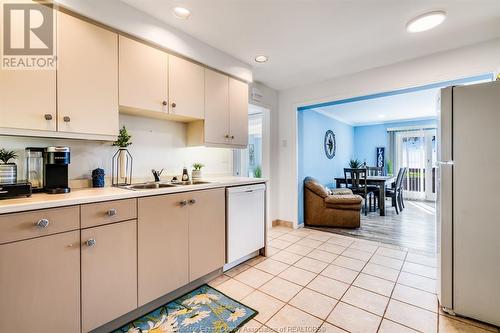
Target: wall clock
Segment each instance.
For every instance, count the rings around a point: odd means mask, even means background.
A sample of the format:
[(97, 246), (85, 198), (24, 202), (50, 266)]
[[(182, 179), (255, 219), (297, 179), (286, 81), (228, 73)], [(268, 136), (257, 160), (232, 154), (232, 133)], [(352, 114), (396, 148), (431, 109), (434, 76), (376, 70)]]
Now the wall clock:
[(336, 142), (335, 135), (332, 130), (327, 130), (325, 134), (324, 143), (324, 147), (325, 153), (328, 159), (332, 159), (335, 156), (336, 152)]

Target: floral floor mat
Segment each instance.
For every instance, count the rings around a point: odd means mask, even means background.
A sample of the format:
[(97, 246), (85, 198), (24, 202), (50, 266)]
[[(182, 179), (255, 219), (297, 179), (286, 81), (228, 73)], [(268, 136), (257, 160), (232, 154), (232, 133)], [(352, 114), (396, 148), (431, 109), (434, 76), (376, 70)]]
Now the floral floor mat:
[(163, 333), (172, 332), (189, 333), (200, 332), (207, 333), (234, 332), (240, 327), (256, 315), (256, 311), (238, 302), (207, 285), (204, 285), (162, 306), (116, 330), (112, 333)]

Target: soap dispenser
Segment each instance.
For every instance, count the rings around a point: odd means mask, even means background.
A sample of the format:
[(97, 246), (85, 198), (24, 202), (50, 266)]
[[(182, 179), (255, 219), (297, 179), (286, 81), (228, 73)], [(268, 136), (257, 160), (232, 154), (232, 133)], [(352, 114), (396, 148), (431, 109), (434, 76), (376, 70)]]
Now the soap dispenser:
[(182, 177), (182, 181), (189, 181), (189, 176), (187, 168), (188, 167), (184, 167), (183, 170)]

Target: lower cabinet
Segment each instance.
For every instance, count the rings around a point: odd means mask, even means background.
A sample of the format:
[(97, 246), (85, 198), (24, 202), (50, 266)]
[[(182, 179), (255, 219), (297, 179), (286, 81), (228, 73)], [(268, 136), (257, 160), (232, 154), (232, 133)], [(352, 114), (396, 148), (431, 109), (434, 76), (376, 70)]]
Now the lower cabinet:
[(0, 332), (37, 332), (42, 333), (65, 332), (80, 332), (80, 231), (72, 231), (6, 244), (0, 245)]
[(189, 282), (188, 267), (188, 193), (181, 194), (162, 195), (138, 199), (138, 297), (139, 307), (184, 285)]
[(197, 191), (177, 194), (140, 198), (138, 204), (138, 283), (139, 307), (209, 273), (223, 266), (225, 261), (225, 189), (213, 189), (215, 190)]
[(192, 192), (189, 201), (189, 280), (193, 281), (223, 266), (225, 262), (225, 188), (211, 190)]
[(82, 305), (82, 332), (87, 332), (104, 324), (130, 311), (134, 310), (137, 306), (137, 220), (122, 222), (81, 230), (81, 283)]

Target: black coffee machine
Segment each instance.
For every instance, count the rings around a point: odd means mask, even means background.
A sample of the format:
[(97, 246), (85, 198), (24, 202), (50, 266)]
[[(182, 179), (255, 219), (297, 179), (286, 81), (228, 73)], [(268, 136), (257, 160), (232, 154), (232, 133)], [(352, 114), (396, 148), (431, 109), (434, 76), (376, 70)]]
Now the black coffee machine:
[(70, 147), (53, 146), (55, 147), (48, 147), (44, 149), (44, 162), (45, 166), (44, 175), (44, 186), (45, 192), (50, 194), (67, 193), (71, 191), (68, 185), (68, 166), (70, 163)]

